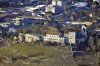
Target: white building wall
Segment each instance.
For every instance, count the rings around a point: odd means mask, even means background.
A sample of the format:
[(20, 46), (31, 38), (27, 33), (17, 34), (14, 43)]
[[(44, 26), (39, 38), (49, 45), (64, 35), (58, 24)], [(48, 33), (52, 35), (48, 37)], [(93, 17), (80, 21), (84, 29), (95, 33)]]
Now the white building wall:
[(25, 37), (25, 41), (28, 42), (32, 42), (32, 35), (26, 34)]
[(62, 1), (57, 1), (57, 5), (60, 6), (62, 6), (62, 4), (63, 6)]
[(36, 42), (34, 41), (39, 40), (39, 37), (34, 35), (28, 34), (26, 34), (25, 37), (25, 41), (28, 42)]
[(68, 43), (75, 44), (76, 44), (76, 32), (69, 32), (63, 35), (67, 38), (68, 38)]
[(59, 35), (56, 35), (46, 34), (45, 41), (55, 42), (59, 42)]
[(53, 13), (57, 12), (54, 10), (57, 8), (53, 7), (51, 12)]
[(25, 34), (19, 33), (19, 37), (18, 37), (20, 42), (21, 41), (23, 40), (23, 35)]
[(53, 8), (50, 6), (46, 6), (46, 10), (44, 11), (48, 12), (53, 11), (51, 9)]
[(56, 0), (52, 0), (52, 5), (54, 6), (58, 5), (57, 4)]
[(50, 12), (55, 13), (55, 7), (51, 5), (50, 6), (46, 6), (46, 12)]
[(76, 33), (74, 32), (69, 32), (68, 39), (69, 37), (69, 43), (74, 44), (76, 44)]
[(61, 0), (52, 0), (52, 5), (55, 6), (62, 6), (63, 5), (63, 1)]
[(59, 43), (63, 43), (64, 45), (65, 41), (64, 43), (64, 38), (62, 36), (59, 40)]

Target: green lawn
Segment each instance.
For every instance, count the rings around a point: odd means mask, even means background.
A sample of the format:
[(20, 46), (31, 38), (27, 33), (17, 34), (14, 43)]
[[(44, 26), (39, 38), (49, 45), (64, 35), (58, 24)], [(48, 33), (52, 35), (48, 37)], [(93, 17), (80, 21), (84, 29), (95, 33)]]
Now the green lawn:
[(58, 55), (58, 52), (56, 50), (43, 46), (34, 45), (28, 44), (17, 44), (15, 45), (14, 45), (10, 47), (4, 47), (0, 48), (0, 56), (5, 56), (14, 55), (12, 56), (16, 55), (14, 56), (18, 55), (22, 55), (28, 57), (37, 57), (46, 58), (56, 56)]

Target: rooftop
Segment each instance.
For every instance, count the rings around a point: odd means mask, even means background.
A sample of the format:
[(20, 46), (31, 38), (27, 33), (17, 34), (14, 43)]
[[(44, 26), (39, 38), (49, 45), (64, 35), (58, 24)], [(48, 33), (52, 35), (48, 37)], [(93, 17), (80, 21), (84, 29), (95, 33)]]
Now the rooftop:
[(50, 26), (47, 32), (47, 34), (49, 34), (58, 35), (59, 33), (57, 28), (53, 27)]

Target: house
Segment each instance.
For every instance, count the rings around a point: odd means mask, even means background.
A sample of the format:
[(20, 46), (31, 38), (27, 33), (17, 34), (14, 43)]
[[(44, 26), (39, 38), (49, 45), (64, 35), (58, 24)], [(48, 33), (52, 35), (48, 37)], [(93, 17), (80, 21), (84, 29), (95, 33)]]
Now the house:
[(32, 34), (26, 33), (28, 34), (19, 33), (19, 41), (32, 42), (37, 42), (35, 41), (39, 40), (39, 36), (35, 35), (36, 34)]
[(65, 29), (66, 32), (64, 32), (64, 36), (60, 36), (60, 34), (57, 28), (53, 27), (49, 27), (48, 31), (47, 32), (45, 38), (44, 36), (44, 41), (55, 42), (63, 44), (67, 43), (65, 42), (72, 44), (76, 44), (76, 32), (74, 31), (68, 31), (68, 33)]
[(20, 20), (24, 19), (22, 18), (16, 17), (18, 18), (14, 18), (13, 21), (15, 25), (20, 25)]
[(23, 33), (19, 33), (19, 34), (18, 38), (20, 42), (24, 41), (25, 38)]
[(44, 39), (46, 41), (55, 42), (60, 43), (64, 43), (64, 38), (59, 36), (60, 33), (59, 32), (57, 28), (53, 27), (49, 27), (49, 29), (47, 31), (46, 35)]
[(47, 31), (46, 36), (44, 36), (44, 41), (47, 42), (45, 41), (53, 43), (58, 43), (62, 45), (66, 44), (65, 43), (64, 40), (65, 38), (60, 36), (59, 34), (60, 34), (57, 28), (53, 27), (49, 27), (49, 29)]
[(4, 28), (8, 27), (11, 23), (7, 22), (2, 22), (4, 23), (0, 23), (0, 26), (4, 27)]
[(76, 44), (76, 32), (70, 32), (69, 31), (68, 36), (69, 41), (68, 42), (72, 44)]
[(59, 37), (60, 39), (58, 29), (54, 27), (49, 27), (49, 28), (44, 39), (44, 41), (57, 42), (59, 42)]
[(63, 0), (52, 0), (52, 4), (51, 4), (47, 6), (46, 5), (46, 10), (44, 11), (49, 12), (51, 12), (55, 14), (56, 15), (62, 13), (62, 12), (64, 9), (65, 3), (67, 3)]
[(47, 6), (46, 7), (45, 13), (46, 12), (50, 12), (55, 13), (55, 7), (51, 5)]
[(25, 37), (25, 42), (36, 42), (38, 39), (39, 41), (39, 37), (33, 34), (26, 34)]
[(60, 6), (63, 10), (66, 3), (66, 0), (52, 0), (52, 5), (55, 6)]
[(65, 43), (74, 44), (76, 44), (76, 32), (74, 31), (68, 31), (70, 30), (66, 31), (67, 30), (64, 31)]
[(50, 6), (46, 6), (46, 12), (51, 12), (56, 15), (60, 14), (61, 13), (62, 13), (61, 7), (57, 6), (48, 5)]
[(59, 41), (63, 46), (65, 44), (64, 40), (66, 39), (64, 37), (60, 37), (59, 40)]

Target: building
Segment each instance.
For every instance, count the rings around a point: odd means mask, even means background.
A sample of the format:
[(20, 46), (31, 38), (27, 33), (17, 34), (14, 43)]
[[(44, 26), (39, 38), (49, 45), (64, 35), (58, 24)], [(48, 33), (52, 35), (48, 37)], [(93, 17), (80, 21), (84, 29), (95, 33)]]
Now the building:
[(19, 34), (18, 38), (20, 42), (24, 41), (25, 38), (23, 33), (19, 33)]
[(45, 37), (44, 35), (44, 39), (45, 43), (47, 40), (47, 42), (56, 43), (61, 43), (59, 44), (63, 45), (65, 44), (64, 40), (65, 38), (64, 37), (60, 37), (59, 34), (59, 32), (57, 28), (53, 27), (49, 27), (48, 31), (47, 32)]
[(22, 18), (16, 17), (18, 18), (14, 18), (13, 21), (15, 25), (20, 25), (20, 20), (24, 19)]
[(47, 6), (46, 7), (45, 13), (46, 12), (50, 12), (55, 13), (55, 7), (51, 5)]
[(59, 42), (59, 37), (60, 39), (58, 29), (54, 27), (49, 27), (49, 28), (44, 39), (44, 41), (57, 42)]
[(69, 31), (64, 33), (65, 40), (66, 42), (64, 43), (76, 44), (76, 32), (72, 31)]
[(52, 5), (55, 6), (61, 6), (59, 7), (64, 8), (65, 4), (66, 4), (66, 0), (52, 0)]
[(70, 32), (69, 31), (68, 36), (69, 41), (68, 42), (72, 44), (76, 44), (76, 32)]
[(4, 28), (9, 26), (11, 23), (7, 22), (2, 22), (4, 23), (0, 23), (0, 26), (4, 27)]
[(51, 12), (56, 15), (62, 13), (62, 11), (61, 7), (57, 6), (56, 6), (48, 5), (50, 6), (46, 6), (46, 12)]
[(51, 12), (55, 14), (55, 15), (58, 14), (63, 13), (61, 12), (65, 9), (64, 8), (66, 2), (63, 0), (52, 0), (52, 4), (47, 6), (46, 7), (46, 12)]
[(39, 37), (33, 34), (26, 34), (25, 37), (25, 42), (36, 42), (38, 39), (39, 41)]
[[(45, 38), (44, 36), (44, 41), (55, 42), (65, 44), (66, 42), (72, 44), (76, 44), (76, 32), (74, 31), (70, 31), (64, 32), (64, 36), (61, 37), (59, 32), (57, 28), (53, 27), (49, 27), (48, 31), (47, 32)], [(65, 29), (65, 31), (66, 31), (66, 30)]]
[(64, 40), (66, 39), (64, 37), (60, 37), (59, 40), (59, 41), (62, 45), (65, 44)]
[(34, 34), (24, 34), (20, 33), (19, 35), (19, 39), (20, 41), (31, 42), (37, 42), (35, 41), (39, 40), (39, 36), (38, 36)]

